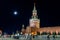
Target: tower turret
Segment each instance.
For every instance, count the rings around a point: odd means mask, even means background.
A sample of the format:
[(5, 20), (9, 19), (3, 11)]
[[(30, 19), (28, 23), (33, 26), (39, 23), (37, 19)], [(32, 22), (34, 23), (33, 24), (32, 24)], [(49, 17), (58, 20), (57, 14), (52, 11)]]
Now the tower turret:
[(24, 29), (24, 25), (22, 25), (23, 30)]
[(34, 4), (34, 7), (32, 13), (32, 19), (31, 17), (29, 24), (30, 22), (30, 27), (34, 27), (39, 28), (40, 26), (40, 20), (38, 18), (37, 11), (35, 6), (35, 2)]
[(25, 32), (24, 25), (22, 25), (22, 30), (21, 31), (23, 35)]

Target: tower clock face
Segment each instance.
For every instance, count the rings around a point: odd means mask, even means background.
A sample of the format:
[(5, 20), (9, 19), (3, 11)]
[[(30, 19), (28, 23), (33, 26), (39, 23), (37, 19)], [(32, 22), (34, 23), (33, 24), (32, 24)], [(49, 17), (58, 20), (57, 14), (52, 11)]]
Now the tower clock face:
[(31, 27), (35, 27), (36, 25), (36, 21), (31, 21), (30, 24)]
[(31, 27), (35, 27), (35, 23), (33, 22), (31, 22), (30, 25)]
[(39, 21), (35, 19), (31, 19), (33, 20), (30, 20), (30, 27), (39, 27)]

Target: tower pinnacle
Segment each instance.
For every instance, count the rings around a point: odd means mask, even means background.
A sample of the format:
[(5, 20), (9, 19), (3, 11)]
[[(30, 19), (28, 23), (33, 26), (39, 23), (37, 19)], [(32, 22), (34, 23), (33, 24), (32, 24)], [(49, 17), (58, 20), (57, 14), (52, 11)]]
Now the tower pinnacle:
[(36, 7), (34, 2), (34, 7), (32, 13), (32, 18), (37, 18), (37, 12)]
[(24, 28), (24, 25), (22, 25), (22, 28)]
[(35, 3), (34, 4), (34, 10), (33, 8), (34, 12), (36, 10)]

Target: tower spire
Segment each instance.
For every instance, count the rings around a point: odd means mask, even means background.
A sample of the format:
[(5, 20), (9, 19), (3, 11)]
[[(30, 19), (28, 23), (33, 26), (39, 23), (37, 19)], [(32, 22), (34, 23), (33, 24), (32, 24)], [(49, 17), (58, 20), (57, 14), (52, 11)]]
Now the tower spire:
[(36, 10), (35, 3), (34, 4), (34, 9), (32, 10)]
[(36, 6), (35, 7), (36, 3), (34, 3), (33, 13), (37, 13)]
[(32, 13), (32, 18), (37, 18), (37, 14), (36, 5), (35, 7), (36, 3), (34, 3), (34, 7)]

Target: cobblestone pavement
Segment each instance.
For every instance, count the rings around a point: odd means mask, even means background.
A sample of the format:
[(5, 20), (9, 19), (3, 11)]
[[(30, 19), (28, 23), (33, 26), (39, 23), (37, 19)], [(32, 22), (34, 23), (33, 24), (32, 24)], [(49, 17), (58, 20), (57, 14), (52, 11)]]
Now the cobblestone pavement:
[(53, 36), (54, 35), (50, 35), (48, 39), (47, 36), (48, 35), (39, 35), (41, 36), (36, 36), (32, 39), (32, 37), (31, 36), (26, 38), (27, 37), (22, 36), (22, 38), (20, 35), (19, 39), (9, 38), (0, 38), (0, 40), (56, 40), (60, 40), (60, 35), (56, 35), (54, 39)]

